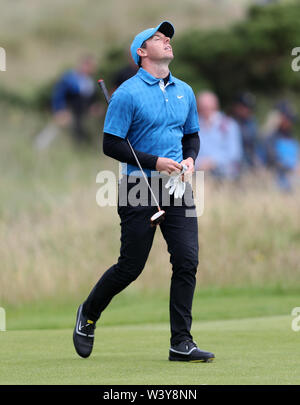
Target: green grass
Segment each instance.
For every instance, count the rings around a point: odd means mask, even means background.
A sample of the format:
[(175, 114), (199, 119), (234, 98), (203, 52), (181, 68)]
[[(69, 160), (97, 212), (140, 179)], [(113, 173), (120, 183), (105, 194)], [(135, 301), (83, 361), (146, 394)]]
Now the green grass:
[[(0, 193), (0, 286), (0, 306), (24, 305), (28, 302), (46, 300), (56, 301), (58, 296), (64, 296), (65, 300), (78, 300), (87, 293), (91, 286), (118, 258), (120, 246), (120, 221), (115, 207), (99, 207), (96, 203), (96, 194), (100, 186), (96, 181), (97, 173), (102, 170), (113, 170), (117, 175), (118, 163), (101, 152), (101, 137), (91, 149), (80, 150), (72, 144), (68, 131), (63, 132), (48, 149), (39, 153), (32, 147), (34, 137), (50, 117), (7, 107), (1, 103), (0, 114), (1, 129), (0, 168), (2, 175)], [(214, 187), (207, 179), (205, 183), (205, 212), (199, 219), (199, 262), (197, 281), (201, 289), (209, 287), (252, 286), (269, 287), (275, 284), (287, 288), (299, 286), (299, 240), (300, 218), (299, 204), (300, 188), (295, 194), (283, 195), (274, 188), (273, 179), (267, 173), (260, 173), (244, 180), (240, 187), (231, 187), (227, 184), (219, 188)], [(137, 290), (168, 291), (171, 272), (170, 260), (165, 242), (158, 228), (145, 269), (134, 285)], [(97, 123), (93, 133), (98, 137), (102, 127)]]
[(65, 302), (61, 299), (11, 307), (6, 308), (8, 331), (0, 333), (0, 384), (97, 384), (102, 385), (125, 384), (190, 384), (299, 384), (300, 364), (298, 360), (299, 352), (299, 333), (292, 331), (291, 326), (292, 319), (291, 312), (294, 307), (299, 306), (299, 291), (276, 288), (206, 289), (197, 291), (194, 298), (192, 335), (200, 348), (214, 352), (216, 356), (215, 362), (210, 364), (193, 364), (171, 363), (167, 360), (169, 343), (168, 294), (161, 292), (138, 292), (130, 287), (125, 291), (116, 296), (97, 323), (95, 346), (92, 356), (88, 359), (80, 359), (73, 349), (72, 334), (78, 302)]
[(291, 330), (291, 320), (289, 316), (273, 316), (238, 320), (195, 322), (193, 326), (193, 337), (201, 348), (213, 351), (216, 356), (215, 362), (206, 364), (200, 363), (195, 364), (173, 363), (168, 362), (169, 328), (167, 323), (124, 326), (98, 326), (94, 350), (90, 359), (81, 359), (75, 353), (72, 343), (72, 329), (13, 331), (5, 332), (0, 334), (1, 361), (0, 366), (0, 378), (1, 384), (131, 384), (176, 384), (185, 385), (196, 384), (299, 384), (300, 377), (299, 348), (299, 335)]
[[(193, 321), (225, 320), (290, 314), (291, 309), (300, 305), (299, 290), (284, 290), (275, 287), (262, 289), (254, 288), (201, 289), (197, 287), (193, 303)], [(101, 316), (101, 326), (112, 326), (133, 325), (149, 323), (164, 323), (169, 321), (168, 305), (169, 295), (165, 292), (136, 291), (133, 284), (124, 291), (115, 297)], [(74, 319), (80, 300), (65, 301), (59, 297), (52, 300), (35, 302), (16, 306), (6, 306), (7, 330), (57, 329), (73, 328)], [(85, 298), (81, 296), (81, 301)]]

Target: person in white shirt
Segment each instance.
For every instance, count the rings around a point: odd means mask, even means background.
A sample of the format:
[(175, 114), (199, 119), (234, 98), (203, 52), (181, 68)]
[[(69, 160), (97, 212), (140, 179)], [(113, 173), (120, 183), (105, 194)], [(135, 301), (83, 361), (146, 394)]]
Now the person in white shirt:
[(219, 102), (217, 97), (213, 92), (206, 91), (198, 94), (197, 99), (197, 106), (199, 117), (200, 130), (199, 133), (201, 147), (195, 163), (196, 170), (203, 170), (220, 179), (236, 179), (239, 174), (242, 157), (242, 146), (240, 130), (236, 121), (219, 110)]

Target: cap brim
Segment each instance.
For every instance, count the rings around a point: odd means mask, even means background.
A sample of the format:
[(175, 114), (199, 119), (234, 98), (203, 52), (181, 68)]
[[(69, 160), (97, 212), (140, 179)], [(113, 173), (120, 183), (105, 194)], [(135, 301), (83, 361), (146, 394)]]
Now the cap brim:
[(157, 27), (156, 31), (158, 31), (162, 33), (166, 36), (170, 38), (172, 38), (174, 34), (175, 31), (173, 26), (170, 22), (166, 21), (164, 21)]

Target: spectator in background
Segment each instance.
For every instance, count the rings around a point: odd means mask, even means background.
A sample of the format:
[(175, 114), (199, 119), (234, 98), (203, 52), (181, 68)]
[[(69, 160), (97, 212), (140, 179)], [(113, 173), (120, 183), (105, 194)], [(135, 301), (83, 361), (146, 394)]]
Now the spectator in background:
[(229, 179), (233, 180), (238, 178), (240, 171), (240, 165), (242, 157), (242, 149), (240, 132), (237, 122), (220, 111), (219, 110), (219, 104), (217, 96), (211, 92), (205, 91), (197, 95), (197, 105), (199, 117), (200, 129), (199, 135), (200, 137), (200, 151), (195, 164), (196, 170), (205, 170), (218, 179)]
[(85, 56), (80, 61), (77, 69), (67, 71), (56, 84), (53, 91), (52, 104), (53, 112), (56, 119), (63, 122), (66, 121), (72, 122), (73, 126), (73, 135), (75, 140), (79, 142), (88, 141), (88, 137), (87, 132), (84, 127), (83, 122), (85, 116), (91, 106), (95, 101), (95, 85), (92, 76), (96, 70), (96, 62), (94, 56)]
[(115, 75), (113, 81), (113, 91), (114, 91), (125, 81), (132, 77), (137, 73), (138, 69), (137, 65), (136, 65), (131, 56), (132, 55), (128, 55), (128, 64), (120, 69)]
[(246, 92), (238, 95), (235, 99), (232, 106), (232, 114), (234, 118), (237, 122), (239, 126), (242, 140), (243, 152), (243, 167), (246, 169), (252, 169), (256, 166), (257, 160), (256, 154), (257, 150), (258, 138), (258, 126), (256, 120), (254, 116), (255, 98), (251, 93)]
[(84, 125), (84, 119), (89, 112), (97, 115), (99, 108), (95, 102), (96, 88), (92, 76), (96, 70), (96, 61), (94, 57), (90, 55), (86, 55), (80, 60), (76, 69), (69, 70), (64, 73), (54, 86), (52, 97), (52, 103), (53, 121), (43, 129), (36, 139), (35, 144), (38, 149), (44, 149), (49, 145), (58, 134), (61, 128), (71, 127), (74, 140), (78, 143), (82, 144), (90, 141), (88, 133)]
[(299, 151), (300, 153), (299, 143), (295, 138), (293, 134), (293, 127), (297, 117), (295, 112), (290, 104), (286, 100), (282, 100), (275, 106), (278, 116), (277, 126), (267, 139), (266, 146), (266, 154), (268, 163), (275, 171), (277, 183), (279, 187), (282, 191), (292, 191), (292, 178), (299, 167), (300, 160)]

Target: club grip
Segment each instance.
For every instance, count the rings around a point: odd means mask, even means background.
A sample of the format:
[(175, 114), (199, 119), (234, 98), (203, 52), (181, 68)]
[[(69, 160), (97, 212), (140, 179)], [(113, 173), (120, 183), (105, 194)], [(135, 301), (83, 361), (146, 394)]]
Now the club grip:
[(105, 83), (103, 79), (99, 79), (98, 82), (98, 84), (102, 91), (106, 100), (107, 104), (109, 104), (110, 98), (109, 94), (106, 87)]

